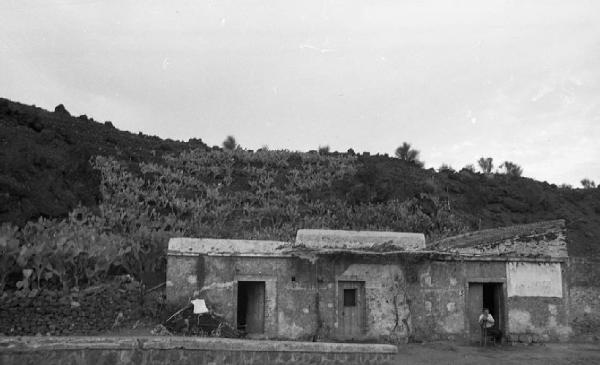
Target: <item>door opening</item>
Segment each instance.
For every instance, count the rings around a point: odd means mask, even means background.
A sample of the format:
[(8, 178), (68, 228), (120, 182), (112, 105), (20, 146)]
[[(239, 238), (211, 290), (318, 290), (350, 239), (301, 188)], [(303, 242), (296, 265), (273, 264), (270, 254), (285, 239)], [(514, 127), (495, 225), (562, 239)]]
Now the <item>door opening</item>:
[(496, 283), (483, 283), (483, 297), (482, 308), (487, 308), (494, 319), (496, 323), (497, 329), (499, 324), (500, 319), (499, 310), (499, 292), (497, 289), (500, 285)]
[(245, 333), (263, 333), (264, 331), (265, 294), (265, 281), (239, 281), (238, 284), (237, 311), (237, 329)]
[(504, 333), (504, 297), (503, 284), (495, 282), (469, 282), (468, 305), (468, 318), (470, 337), (472, 341), (478, 341), (480, 334), (480, 328), (478, 320), (483, 308), (487, 308), (495, 321), (494, 327), (500, 330)]
[(338, 281), (338, 337), (342, 339), (358, 339), (364, 334), (365, 328), (366, 307), (365, 302), (365, 293), (364, 282), (360, 281)]

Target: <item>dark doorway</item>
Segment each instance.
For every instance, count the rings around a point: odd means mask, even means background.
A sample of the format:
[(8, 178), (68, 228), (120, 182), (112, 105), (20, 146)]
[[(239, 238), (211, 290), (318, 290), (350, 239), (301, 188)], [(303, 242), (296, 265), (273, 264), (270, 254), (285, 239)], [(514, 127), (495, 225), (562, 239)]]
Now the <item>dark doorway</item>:
[(237, 310), (237, 329), (246, 333), (264, 333), (265, 295), (265, 281), (238, 281), (238, 287)]
[(495, 283), (483, 283), (482, 293), (483, 299), (482, 308), (487, 308), (495, 320), (497, 326), (500, 319), (499, 312), (499, 292), (498, 288), (502, 285)]
[(469, 282), (468, 311), (467, 311), (469, 327), (470, 337), (472, 341), (479, 341), (480, 331), (478, 320), (483, 308), (488, 308), (495, 321), (494, 327), (504, 332), (504, 292), (502, 283), (489, 282)]

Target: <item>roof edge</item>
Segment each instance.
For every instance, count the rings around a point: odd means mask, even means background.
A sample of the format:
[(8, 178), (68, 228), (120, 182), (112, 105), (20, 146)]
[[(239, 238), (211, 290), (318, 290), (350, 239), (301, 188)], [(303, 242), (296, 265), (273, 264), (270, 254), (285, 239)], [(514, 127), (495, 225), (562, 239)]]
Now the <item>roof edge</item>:
[(493, 243), (519, 236), (541, 234), (553, 230), (564, 230), (566, 226), (564, 219), (558, 219), (524, 224), (507, 226), (474, 231), (454, 236), (449, 237), (435, 241), (428, 245), (428, 249), (443, 248), (463, 248), (483, 244)]

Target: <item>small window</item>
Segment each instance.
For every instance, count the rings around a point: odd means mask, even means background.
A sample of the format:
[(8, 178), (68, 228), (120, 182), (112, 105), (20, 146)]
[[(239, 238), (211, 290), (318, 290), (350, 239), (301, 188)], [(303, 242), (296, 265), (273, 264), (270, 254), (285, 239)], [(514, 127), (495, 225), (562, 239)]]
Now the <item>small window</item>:
[(345, 307), (352, 307), (356, 306), (356, 289), (344, 289), (344, 299), (343, 297)]
[(295, 282), (296, 281), (296, 277), (294, 276), (292, 276), (291, 279), (292, 282)]

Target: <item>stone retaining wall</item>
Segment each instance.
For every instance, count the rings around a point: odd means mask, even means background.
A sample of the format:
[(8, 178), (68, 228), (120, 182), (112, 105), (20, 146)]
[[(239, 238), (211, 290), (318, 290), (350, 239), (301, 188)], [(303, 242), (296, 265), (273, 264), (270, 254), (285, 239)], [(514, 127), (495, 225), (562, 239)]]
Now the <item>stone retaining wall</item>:
[(136, 320), (141, 314), (138, 288), (128, 289), (124, 286), (111, 283), (65, 294), (60, 292), (43, 289), (34, 297), (19, 297), (15, 291), (5, 292), (6, 296), (0, 297), (0, 335), (15, 336), (26, 336), (45, 335), (60, 336), (83, 335), (93, 335), (103, 332), (110, 331), (118, 317), (129, 320)]
[(0, 364), (83, 364), (87, 365), (98, 364), (181, 364), (185, 365), (216, 364), (340, 364), (348, 365), (357, 364), (391, 364), (397, 352), (396, 346), (376, 344), (321, 343), (281, 341), (258, 341), (215, 338), (167, 337), (0, 337)]

